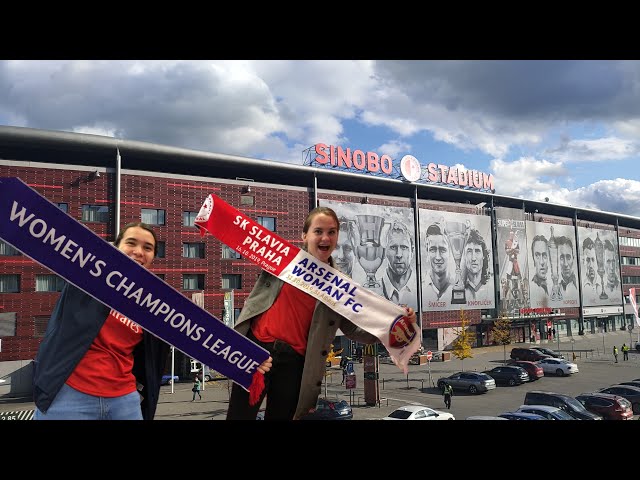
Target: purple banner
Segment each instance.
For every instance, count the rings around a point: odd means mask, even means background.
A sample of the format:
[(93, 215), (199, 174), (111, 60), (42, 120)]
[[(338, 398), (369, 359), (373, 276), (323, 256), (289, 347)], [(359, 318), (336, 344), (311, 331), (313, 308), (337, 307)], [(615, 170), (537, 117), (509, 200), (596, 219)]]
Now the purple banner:
[(105, 241), (17, 178), (0, 178), (0, 238), (34, 260), (103, 303), (134, 321), (146, 330), (167, 342), (184, 353), (226, 376), (248, 390), (257, 367), (270, 356), (267, 351), (233, 330), (142, 266), (132, 260), (111, 244)]

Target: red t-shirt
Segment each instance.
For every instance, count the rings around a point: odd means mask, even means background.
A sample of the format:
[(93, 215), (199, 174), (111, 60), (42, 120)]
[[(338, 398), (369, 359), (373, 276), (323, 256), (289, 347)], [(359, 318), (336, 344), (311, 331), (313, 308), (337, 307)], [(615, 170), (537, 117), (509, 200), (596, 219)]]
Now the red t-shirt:
[(272, 342), (278, 339), (283, 341), (292, 346), (294, 350), (304, 356), (306, 352), (307, 341), (311, 322), (316, 303), (316, 299), (286, 282), (282, 288), (274, 303), (270, 308), (255, 319), (252, 324), (252, 330), (256, 338), (263, 342)]
[(141, 327), (116, 311), (112, 309), (103, 326), (86, 353), (67, 380), (67, 384), (77, 390), (90, 395), (105, 397), (116, 397), (131, 393), (136, 390), (136, 379), (132, 373), (133, 363), (133, 350), (143, 339), (143, 331)]

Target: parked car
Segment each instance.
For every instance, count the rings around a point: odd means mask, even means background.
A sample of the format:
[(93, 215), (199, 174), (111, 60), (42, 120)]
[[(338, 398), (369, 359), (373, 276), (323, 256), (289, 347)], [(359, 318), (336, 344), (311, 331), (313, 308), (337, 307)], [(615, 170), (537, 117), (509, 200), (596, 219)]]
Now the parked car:
[(443, 390), (445, 384), (451, 385), (454, 390), (468, 391), (470, 394), (484, 393), (496, 388), (496, 383), (494, 379), (485, 373), (479, 372), (458, 372), (449, 376), (438, 379), (437, 386), (440, 390)]
[(474, 415), (466, 418), (465, 420), (490, 420), (488, 421), (496, 420), (503, 421), (501, 420), (506, 420), (508, 419), (499, 416), (481, 415)]
[(640, 380), (632, 380), (630, 381), (620, 382), (619, 385), (628, 385), (633, 386), (640, 387)]
[(573, 397), (560, 393), (544, 391), (530, 391), (525, 394), (524, 405), (546, 405), (556, 407), (565, 411), (577, 419), (582, 420), (603, 420), (602, 416), (587, 410), (583, 404)]
[(531, 413), (539, 415), (543, 417), (548, 420), (577, 420), (577, 419), (563, 410), (559, 408), (546, 405), (523, 405), (518, 408), (517, 412)]
[(548, 356), (537, 350), (532, 349), (528, 348), (523, 348), (517, 347), (511, 349), (510, 357), (515, 360), (524, 360), (536, 362), (545, 358), (553, 358)]
[(628, 400), (621, 396), (612, 394), (591, 392), (581, 394), (575, 397), (587, 410), (600, 415), (606, 420), (628, 420), (633, 418), (633, 412), (631, 404)]
[(640, 414), (640, 388), (628, 385), (613, 385), (608, 387), (607, 387), (596, 390), (597, 392), (604, 393), (608, 393), (621, 396), (628, 400), (632, 406), (632, 410), (634, 414)]
[(554, 374), (560, 376), (566, 376), (580, 372), (576, 363), (570, 362), (567, 360), (549, 357), (541, 360), (536, 363), (542, 368), (545, 374)]
[(565, 359), (564, 355), (549, 348), (544, 347), (540, 346), (532, 346), (531, 349), (533, 349), (537, 350), (546, 355), (548, 355), (554, 358)]
[(179, 376), (175, 375), (174, 376), (170, 375), (163, 375), (161, 381), (161, 385), (170, 385), (179, 381)]
[(455, 420), (455, 417), (451, 413), (435, 410), (422, 405), (408, 405), (397, 408), (387, 416), (382, 418), (382, 420)]
[(510, 420), (547, 420), (547, 418), (538, 414), (521, 412), (504, 412), (498, 415), (499, 417), (504, 418)]
[(529, 374), (521, 367), (513, 365), (509, 365), (507, 366), (497, 366), (492, 369), (483, 372), (495, 379), (496, 384), (502, 384), (511, 386), (520, 385), (529, 381)]
[(544, 376), (544, 370), (536, 363), (531, 361), (519, 360), (513, 360), (508, 364), (518, 366), (524, 368), (527, 372), (529, 376), (530, 381), (538, 380)]
[(345, 400), (319, 398), (314, 411), (301, 417), (301, 420), (349, 420), (353, 419), (353, 414), (351, 405)]

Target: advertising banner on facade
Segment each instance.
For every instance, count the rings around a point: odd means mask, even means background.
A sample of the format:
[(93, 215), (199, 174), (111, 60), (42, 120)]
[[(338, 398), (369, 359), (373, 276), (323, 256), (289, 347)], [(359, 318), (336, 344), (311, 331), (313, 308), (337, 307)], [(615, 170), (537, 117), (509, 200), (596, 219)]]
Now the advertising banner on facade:
[(416, 242), (414, 236), (415, 228), (413, 210), (409, 208), (320, 200), (320, 205), (332, 208), (338, 216), (341, 224), (338, 244), (333, 256), (338, 269), (366, 288), (370, 289), (393, 303), (410, 306), (417, 311), (418, 307), (416, 260)]
[(422, 264), (422, 303), (423, 311), (436, 310), (482, 309), (495, 309), (493, 269), (493, 257), (491, 235), (491, 219), (487, 216), (420, 209), (419, 216), (421, 235), (420, 243)]
[(511, 316), (516, 309), (518, 313), (521, 308), (530, 308), (528, 262), (526, 235), (525, 215), (523, 210), (503, 207), (495, 207), (497, 234), (497, 253), (499, 269), (499, 287), (500, 311)]
[(530, 262), (529, 274), (530, 304), (531, 308), (558, 308), (579, 307), (578, 275), (575, 242), (575, 228), (571, 225), (550, 224), (542, 222), (526, 221), (527, 240)]
[(616, 231), (582, 227), (578, 227), (578, 236), (581, 258), (582, 303), (584, 307), (604, 305), (617, 305), (622, 304), (622, 291), (620, 283), (620, 273), (618, 255), (618, 243)]

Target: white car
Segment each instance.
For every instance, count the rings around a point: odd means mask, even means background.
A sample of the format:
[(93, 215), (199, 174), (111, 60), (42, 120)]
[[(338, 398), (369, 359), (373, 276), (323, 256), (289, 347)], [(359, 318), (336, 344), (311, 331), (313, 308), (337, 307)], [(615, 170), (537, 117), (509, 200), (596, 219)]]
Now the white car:
[(545, 375), (551, 373), (560, 376), (564, 376), (577, 373), (579, 372), (578, 366), (577, 364), (564, 359), (550, 358), (546, 358), (536, 362), (543, 370)]
[(387, 416), (382, 418), (382, 420), (455, 420), (455, 417), (451, 413), (435, 410), (422, 405), (408, 405), (397, 408)]

